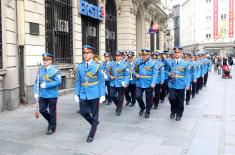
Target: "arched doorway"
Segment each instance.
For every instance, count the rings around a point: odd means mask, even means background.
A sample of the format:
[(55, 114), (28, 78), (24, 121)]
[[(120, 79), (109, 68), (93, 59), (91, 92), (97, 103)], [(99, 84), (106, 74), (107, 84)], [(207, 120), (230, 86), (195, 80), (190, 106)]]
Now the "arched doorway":
[(141, 14), (139, 9), (138, 9), (136, 17), (136, 53), (137, 55), (142, 47), (143, 49), (143, 44), (142, 40), (144, 36), (143, 37), (142, 31), (143, 27)]
[[(81, 14), (82, 18), (82, 45), (88, 44), (89, 45), (90, 45), (96, 49), (96, 53), (94, 54), (99, 54), (99, 20), (86, 16), (82, 15)], [(90, 4), (92, 4), (96, 6), (98, 5), (98, 1), (96, 0), (85, 0)]]
[(114, 55), (114, 53), (117, 49), (117, 19), (116, 4), (114, 0), (107, 0), (106, 7), (106, 15), (105, 30), (106, 48), (106, 52), (110, 52), (113, 57)]

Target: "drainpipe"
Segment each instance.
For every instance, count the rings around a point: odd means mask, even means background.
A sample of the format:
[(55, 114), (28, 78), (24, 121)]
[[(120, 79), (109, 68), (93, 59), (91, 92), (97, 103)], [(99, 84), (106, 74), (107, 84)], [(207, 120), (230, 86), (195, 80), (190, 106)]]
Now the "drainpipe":
[(17, 5), (16, 9), (17, 9), (16, 13), (17, 21), (16, 19), (17, 27), (17, 37), (19, 53), (18, 61), (19, 63), (19, 85), (20, 83), (19, 93), (20, 103), (23, 104), (27, 104), (26, 93), (25, 87), (24, 64), (24, 54), (25, 36), (25, 28), (24, 24), (25, 19), (24, 10), (24, 0), (16, 0), (17, 3), (15, 4)]

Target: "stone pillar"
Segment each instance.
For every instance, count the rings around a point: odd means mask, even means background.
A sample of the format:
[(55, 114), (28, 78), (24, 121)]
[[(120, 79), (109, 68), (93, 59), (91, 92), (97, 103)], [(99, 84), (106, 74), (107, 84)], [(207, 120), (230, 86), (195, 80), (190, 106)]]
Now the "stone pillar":
[(4, 70), (0, 70), (0, 112), (3, 111), (4, 98), (3, 95), (3, 79), (6, 73), (6, 71)]

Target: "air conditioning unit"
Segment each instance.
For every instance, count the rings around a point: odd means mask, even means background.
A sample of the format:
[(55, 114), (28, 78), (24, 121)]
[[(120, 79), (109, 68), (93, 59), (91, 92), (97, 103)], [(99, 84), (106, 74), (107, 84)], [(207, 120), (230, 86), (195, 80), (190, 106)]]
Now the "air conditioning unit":
[(68, 21), (59, 19), (60, 20), (57, 20), (56, 24), (55, 31), (64, 32), (68, 33), (69, 32), (69, 28)]
[(87, 36), (94, 37), (96, 37), (96, 28), (94, 27), (88, 27), (87, 32)]

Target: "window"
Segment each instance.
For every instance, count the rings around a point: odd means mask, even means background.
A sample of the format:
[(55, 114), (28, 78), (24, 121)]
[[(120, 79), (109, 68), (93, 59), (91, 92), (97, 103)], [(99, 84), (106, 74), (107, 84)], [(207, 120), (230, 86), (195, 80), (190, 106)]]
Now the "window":
[(225, 20), (226, 18), (226, 14), (221, 14), (221, 19)]
[(206, 38), (209, 39), (211, 38), (211, 34), (206, 34)]
[(207, 22), (211, 21), (211, 16), (206, 16), (206, 20)]
[(211, 0), (206, 0), (206, 3), (211, 3)]

